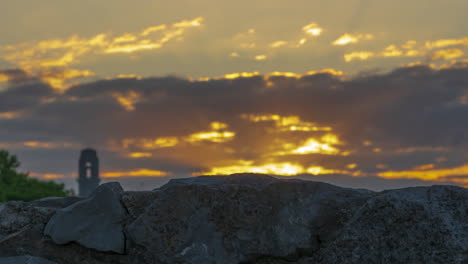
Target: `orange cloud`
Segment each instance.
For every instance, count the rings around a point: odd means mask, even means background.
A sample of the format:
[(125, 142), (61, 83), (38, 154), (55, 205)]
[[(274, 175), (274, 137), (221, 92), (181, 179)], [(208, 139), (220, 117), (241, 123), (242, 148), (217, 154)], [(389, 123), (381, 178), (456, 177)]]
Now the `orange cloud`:
[(47, 149), (66, 148), (73, 148), (78, 147), (77, 144), (73, 143), (63, 142), (45, 142), (33, 141), (30, 141), (22, 143), (23, 146), (30, 148), (38, 148)]
[(126, 171), (105, 172), (101, 174), (101, 177), (106, 178), (111, 178), (130, 177), (156, 177), (169, 176), (170, 174), (169, 172), (159, 171), (160, 170), (140, 169), (136, 169), (138, 170)]
[(29, 173), (30, 176), (37, 178), (48, 180), (61, 179), (65, 178), (65, 175), (61, 174), (45, 173)]

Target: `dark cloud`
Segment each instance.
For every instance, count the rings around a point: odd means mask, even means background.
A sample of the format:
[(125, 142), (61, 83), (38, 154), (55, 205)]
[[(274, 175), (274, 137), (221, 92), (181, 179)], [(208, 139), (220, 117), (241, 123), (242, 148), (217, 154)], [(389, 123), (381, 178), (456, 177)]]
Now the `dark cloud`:
[[(300, 132), (268, 133), (268, 129), (274, 127), (273, 121), (253, 123), (241, 118), (241, 114), (278, 114), (283, 116), (296, 115), (304, 121), (316, 123), (320, 126), (330, 126), (345, 144), (341, 148), (351, 151), (350, 156), (310, 155), (289, 155), (274, 158), (278, 161), (295, 161), (308, 166), (319, 165), (334, 169), (344, 169), (346, 164), (357, 163), (361, 169), (370, 173), (380, 172), (375, 164), (385, 164), (389, 169), (404, 170), (431, 163), (442, 157), (448, 161), (437, 163), (439, 167), (459, 166), (465, 163), (468, 146), (468, 106), (462, 99), (468, 92), (468, 67), (458, 67), (436, 70), (426, 66), (400, 68), (385, 74), (371, 74), (350, 79), (343, 79), (327, 74), (319, 74), (294, 78), (278, 76), (265, 80), (263, 76), (233, 79), (216, 79), (205, 81), (193, 81), (176, 77), (105, 80), (74, 86), (62, 94), (53, 93), (48, 86), (40, 83), (17, 86), (0, 93), (0, 111), (31, 110), (27, 116), (0, 121), (2, 140), (6, 142), (32, 140), (57, 141), (69, 141), (85, 146), (92, 146), (106, 151), (108, 168), (128, 169), (132, 166), (173, 170), (180, 168), (187, 171), (229, 161), (248, 160), (265, 160), (265, 155), (274, 145), (275, 140), (282, 139), (298, 142), (310, 137), (323, 135), (324, 132)], [(120, 142), (126, 138), (182, 137), (201, 131), (208, 131), (212, 121), (220, 121), (229, 125), (228, 130), (236, 132), (236, 137), (231, 141), (223, 143), (201, 142), (194, 146), (181, 146), (151, 150), (153, 157), (136, 161), (125, 158), (111, 143)], [(137, 94), (132, 103), (133, 111), (129, 111), (118, 101), (118, 97), (129, 98)], [(363, 141), (371, 141), (373, 146), (363, 146)], [(377, 146), (381, 152), (372, 152)]]

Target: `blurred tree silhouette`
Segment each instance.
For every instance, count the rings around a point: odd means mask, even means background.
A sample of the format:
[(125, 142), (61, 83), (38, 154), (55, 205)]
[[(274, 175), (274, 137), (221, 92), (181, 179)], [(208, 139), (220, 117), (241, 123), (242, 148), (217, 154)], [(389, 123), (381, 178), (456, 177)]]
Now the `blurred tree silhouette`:
[(28, 177), (28, 174), (16, 172), (20, 164), (16, 157), (17, 156), (10, 155), (8, 151), (0, 150), (0, 203), (12, 200), (25, 201), (30, 201), (46, 197), (61, 197), (71, 195), (71, 191), (66, 190), (63, 184), (58, 184), (51, 181), (42, 181)]

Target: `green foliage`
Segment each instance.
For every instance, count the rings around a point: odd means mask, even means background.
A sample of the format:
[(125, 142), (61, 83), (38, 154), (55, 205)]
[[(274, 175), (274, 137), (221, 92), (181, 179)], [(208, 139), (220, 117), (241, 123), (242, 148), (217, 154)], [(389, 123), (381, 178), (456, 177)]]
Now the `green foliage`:
[(65, 189), (64, 185), (55, 183), (51, 181), (43, 181), (31, 178), (26, 174), (17, 172), (17, 168), (21, 165), (20, 164), (16, 157), (11, 155), (6, 150), (0, 150), (0, 203), (12, 200), (26, 201), (30, 201), (46, 197), (63, 197), (71, 194), (71, 192)]

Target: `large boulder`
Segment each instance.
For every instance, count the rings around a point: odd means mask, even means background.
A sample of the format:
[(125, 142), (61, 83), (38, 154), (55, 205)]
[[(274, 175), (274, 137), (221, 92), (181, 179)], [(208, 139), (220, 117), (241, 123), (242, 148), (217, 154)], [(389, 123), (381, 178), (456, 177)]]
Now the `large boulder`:
[(367, 201), (363, 206), (354, 208), (355, 212), (352, 218), (339, 230), (337, 237), (324, 244), (322, 250), (313, 258), (300, 263), (457, 263), (468, 263), (468, 190), (460, 187), (450, 186), (433, 186), (401, 189), (383, 192)]
[(121, 202), (121, 197), (123, 190), (119, 183), (107, 183), (98, 187), (95, 191), (89, 198), (75, 203), (70, 206), (60, 210), (50, 219), (45, 228), (44, 234), (50, 236), (55, 243), (64, 245), (71, 242), (75, 242), (85, 247), (101, 251), (109, 251), (119, 253), (124, 253), (125, 249), (125, 237), (123, 231), (123, 223), (126, 217), (126, 211)]
[(304, 254), (310, 254), (319, 249), (322, 240), (333, 237), (337, 228), (349, 218), (353, 208), (359, 207), (371, 196), (372, 192), (339, 188), (328, 184), (296, 180), (284, 181), (267, 176), (246, 175), (224, 176), (216, 176), (173, 180), (158, 190), (159, 194), (145, 212), (126, 228), (130, 242), (143, 249), (145, 257), (161, 263), (236, 263), (255, 260), (264, 256), (273, 256), (293, 260)]
[(79, 197), (75, 197), (72, 196), (68, 197), (48, 197), (33, 201), (30, 203), (32, 206), (39, 207), (58, 208), (62, 208), (67, 207), (75, 203), (84, 199), (85, 198)]
[(174, 180), (154, 191), (140, 192), (124, 192), (118, 184), (104, 184), (91, 196), (83, 200), (54, 198), (31, 202), (11, 202), (0, 205), (0, 260), (9, 261), (14, 256), (24, 256), (16, 259), (19, 264), (28, 256), (33, 256), (61, 264), (91, 263), (96, 264), (159, 263), (201, 264), (232, 263), (273, 264), (390, 263), (447, 263), (468, 264), (468, 190), (461, 187), (447, 186), (420, 187), (377, 192), (342, 188), (323, 183), (297, 180), (281, 180), (262, 175), (240, 174), (241, 175), (201, 177)]

